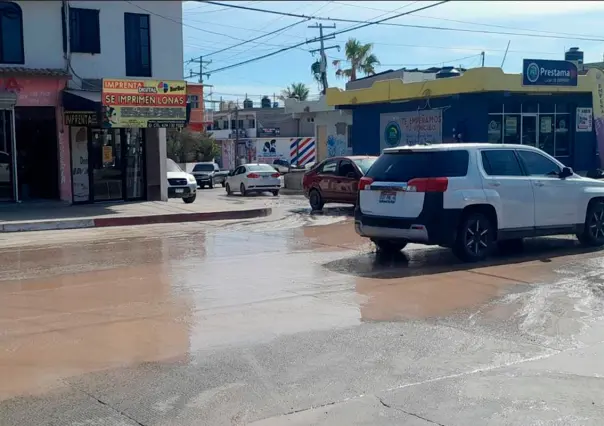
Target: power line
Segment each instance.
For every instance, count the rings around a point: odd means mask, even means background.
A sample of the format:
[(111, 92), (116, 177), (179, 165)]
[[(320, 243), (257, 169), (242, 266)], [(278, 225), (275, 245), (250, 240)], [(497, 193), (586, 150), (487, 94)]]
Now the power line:
[[(385, 23), (378, 21), (372, 23), (368, 21), (338, 18), (331, 18), (327, 17), (313, 16), (263, 9), (240, 5), (234, 5), (212, 1), (206, 1), (206, 3), (239, 9), (265, 13), (275, 14), (292, 17), (303, 18), (308, 18), (316, 20), (323, 20), (337, 22), (343, 22), (370, 25), (384, 25), (388, 26), (412, 28), (436, 30), (487, 34), (530, 37), (555, 39), (570, 40), (575, 40), (603, 42), (604, 38), (588, 37), (583, 37), (574, 35), (566, 36), (560, 36), (552, 34), (533, 34), (483, 30), (462, 28), (452, 28), (437, 26), (430, 26), (406, 24), (394, 23)], [(418, 9), (417, 11), (423, 10), (431, 6), (428, 6), (423, 9)], [(395, 16), (386, 19), (392, 19), (399, 16)], [(357, 29), (362, 28), (362, 26), (355, 28)], [(526, 31), (536, 31), (534, 30), (523, 30)]]
[[(374, 23), (370, 22), (367, 22), (360, 26), (347, 28), (333, 33), (325, 37), (334, 36), (351, 31), (386, 21), (387, 20), (392, 19), (411, 14), (415, 12), (435, 7), (448, 2), (449, 0), (442, 0), (442, 1), (410, 11), (404, 12), (390, 17), (384, 18)], [(208, 72), (210, 74), (229, 69), (272, 56), (313, 42), (319, 41), (318, 37), (314, 39), (299, 43), (292, 46), (286, 47), (270, 53), (238, 63), (216, 69)], [(216, 3), (214, 2), (206, 2), (209, 3)]]
[(209, 56), (224, 52), (233, 48), (241, 46), (245, 44), (253, 42), (261, 38), (286, 30), (302, 23), (308, 21), (308, 19), (304, 19), (294, 23), (273, 31), (259, 36), (249, 40), (233, 45), (227, 47), (204, 55), (205, 57)]
[[(566, 33), (562, 32), (556, 32), (544, 30), (537, 30), (514, 27), (492, 24), (482, 23), (445, 18), (420, 15), (414, 15), (414, 16), (427, 19), (440, 20), (450, 22), (473, 25), (489, 27), (522, 31), (528, 31), (549, 34), (570, 36), (593, 37), (602, 37), (589, 34)], [(353, 7), (368, 10), (387, 12), (387, 10), (383, 9), (366, 6), (362, 6), (357, 4), (353, 4), (337, 1), (333, 1), (336, 3), (345, 6)]]
[[(226, 37), (242, 42), (249, 42), (248, 40), (232, 36), (228, 34), (216, 32), (194, 26), (188, 24), (180, 20), (175, 19), (171, 17), (162, 15), (140, 6), (136, 4), (129, 0), (124, 0), (133, 6), (150, 14), (173, 22), (183, 26), (207, 33), (221, 36)], [(280, 47), (284, 45), (271, 44), (258, 42), (256, 43), (276, 47)]]

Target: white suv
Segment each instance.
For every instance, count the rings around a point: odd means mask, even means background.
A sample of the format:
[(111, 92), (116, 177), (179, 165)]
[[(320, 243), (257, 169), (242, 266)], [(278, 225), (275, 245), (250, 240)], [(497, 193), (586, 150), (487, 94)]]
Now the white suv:
[(566, 234), (576, 234), (581, 243), (591, 246), (604, 246), (604, 182), (575, 175), (572, 170), (539, 149), (525, 145), (479, 144), (462, 143), (422, 146), (410, 146), (385, 149), (383, 153), (359, 182), (359, 197), (355, 211), (355, 227), (358, 234), (371, 239), (382, 252), (401, 250), (409, 242), (450, 247), (459, 258), (465, 261), (478, 261), (488, 256), (496, 243), (518, 241), (526, 237)]

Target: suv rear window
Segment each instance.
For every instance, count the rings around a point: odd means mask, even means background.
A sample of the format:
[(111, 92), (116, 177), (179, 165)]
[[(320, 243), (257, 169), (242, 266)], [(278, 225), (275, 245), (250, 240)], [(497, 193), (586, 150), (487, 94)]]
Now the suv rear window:
[(392, 153), (386, 153), (380, 156), (369, 170), (367, 176), (372, 178), (376, 181), (397, 182), (407, 182), (414, 178), (449, 177), (461, 177), (467, 175), (469, 155), (467, 150), (452, 150), (450, 151), (404, 151)]

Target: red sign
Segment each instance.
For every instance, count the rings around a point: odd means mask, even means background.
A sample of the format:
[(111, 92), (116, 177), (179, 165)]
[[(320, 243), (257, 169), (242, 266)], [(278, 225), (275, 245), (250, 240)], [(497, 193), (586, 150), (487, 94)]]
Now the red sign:
[(19, 84), (16, 78), (6, 78), (1, 80), (0, 81), (0, 87), (1, 87), (6, 91), (13, 92), (17, 92), (21, 91), (23, 87)]

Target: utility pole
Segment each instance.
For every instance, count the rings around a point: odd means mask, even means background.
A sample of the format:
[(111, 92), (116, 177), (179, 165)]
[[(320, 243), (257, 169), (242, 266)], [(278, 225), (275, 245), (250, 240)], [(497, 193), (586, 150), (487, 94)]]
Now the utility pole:
[(339, 51), (341, 46), (336, 45), (325, 47), (323, 42), (326, 40), (334, 39), (335, 35), (328, 36), (324, 36), (323, 31), (324, 28), (331, 29), (335, 29), (336, 25), (335, 24), (328, 26), (326, 26), (321, 23), (307, 27), (313, 29), (319, 29), (319, 36), (318, 40), (314, 40), (320, 42), (320, 49), (311, 50), (310, 53), (320, 52), (320, 59), (321, 83), (323, 87), (322, 94), (325, 94), (328, 87), (327, 76), (327, 58), (325, 52), (327, 50), (335, 48)]
[(481, 62), (481, 66), (484, 67), (485, 65), (485, 53), (483, 50), (481, 53), (482, 58)]
[(199, 71), (194, 73), (191, 69), (190, 72), (190, 78), (197, 77), (199, 78), (199, 83), (203, 83), (203, 77), (204, 75), (209, 78), (209, 74), (205, 73), (204, 72), (204, 66), (207, 65), (211, 64), (212, 60), (206, 61), (203, 60), (203, 55), (198, 58), (190, 59), (191, 64), (192, 63), (198, 63), (199, 65)]

